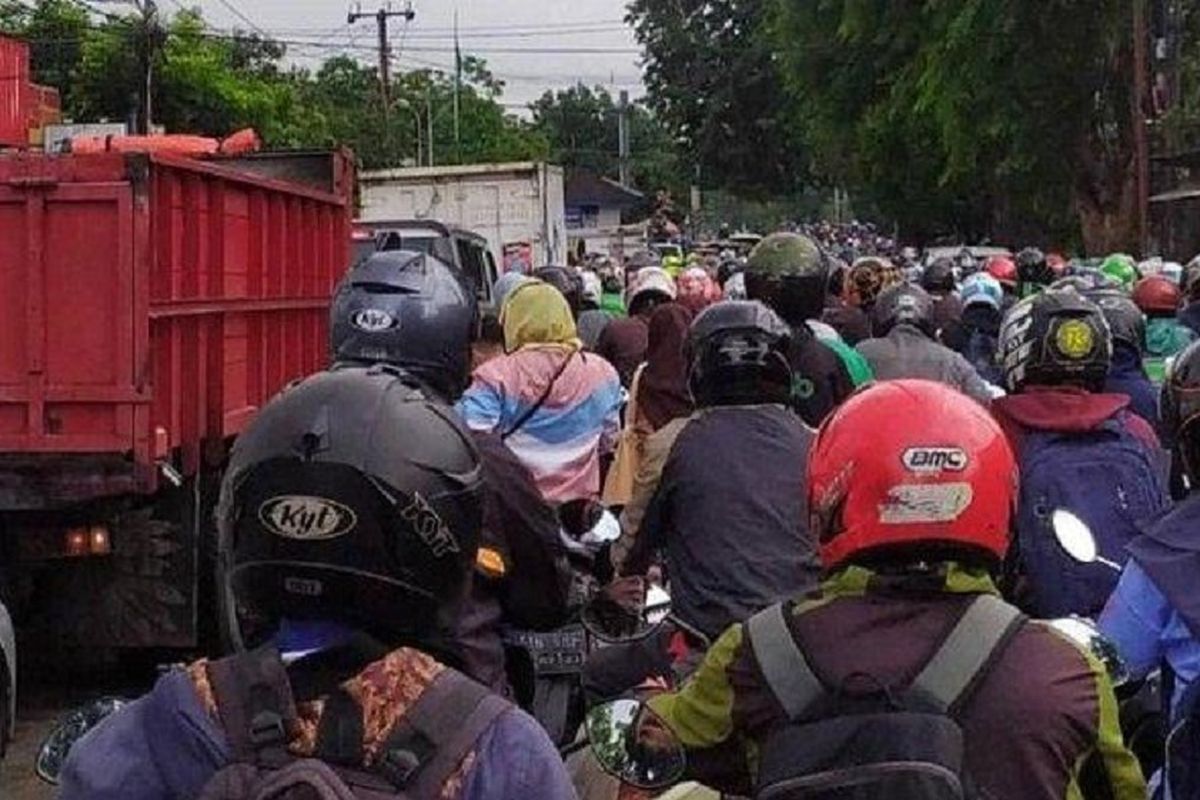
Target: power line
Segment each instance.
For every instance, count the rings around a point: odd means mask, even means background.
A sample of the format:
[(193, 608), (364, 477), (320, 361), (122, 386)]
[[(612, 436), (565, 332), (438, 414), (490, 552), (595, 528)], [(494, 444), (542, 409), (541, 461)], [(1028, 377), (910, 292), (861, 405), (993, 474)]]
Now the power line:
[[(558, 29), (542, 29), (536, 28), (508, 31), (492, 31), (460, 34), (460, 39), (514, 39), (548, 37), (590, 35), (601, 33), (618, 32), (625, 30), (623, 26), (585, 27)], [(268, 31), (271, 35), (301, 37), (321, 37), (342, 32), (345, 28), (308, 29), (272, 28)], [(409, 34), (411, 38), (426, 41), (445, 41), (453, 39), (453, 32), (441, 33), (433, 32), (428, 29), (415, 29)], [(230, 32), (230, 29), (213, 29)]]
[[(622, 20), (611, 20), (575, 21), (556, 23), (516, 23), (505, 25), (460, 26), (459, 31), (462, 36), (484, 33), (509, 33), (538, 32), (551, 33), (567, 29), (605, 27), (611, 27), (615, 30), (627, 27)], [(323, 27), (318, 28), (302, 27), (284, 27), (272, 28), (272, 32), (287, 35), (319, 35), (337, 32), (339, 28)], [(429, 27), (419, 29), (413, 34), (422, 36), (435, 35), (453, 36), (454, 31), (453, 27)]]
[[(472, 47), (472, 53), (521, 54), (541, 55), (558, 54), (626, 54), (633, 55), (642, 53), (637, 48), (575, 47)], [(267, 38), (276, 43), (292, 47), (320, 50), (372, 50), (377, 49), (366, 45), (353, 45), (322, 40), (304, 40), (273, 37), (268, 34)], [(411, 45), (406, 48), (411, 52), (451, 54), (455, 52), (453, 47), (437, 47), (421, 45)], [(226, 34), (207, 31), (200, 34), (201, 37), (218, 41), (241, 41), (246, 39), (246, 35)], [(77, 37), (35, 40), (38, 44), (60, 43), (78, 43), (84, 41)]]
[(254, 30), (260, 34), (267, 37), (271, 36), (228, 0), (217, 0), (222, 6), (236, 17), (248, 25)]

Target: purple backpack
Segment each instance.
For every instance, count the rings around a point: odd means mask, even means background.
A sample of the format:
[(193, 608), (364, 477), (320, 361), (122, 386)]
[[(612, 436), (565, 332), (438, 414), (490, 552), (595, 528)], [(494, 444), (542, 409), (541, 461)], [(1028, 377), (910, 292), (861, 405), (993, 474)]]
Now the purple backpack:
[(1134, 435), (1125, 424), (1127, 412), (1123, 412), (1094, 430), (1083, 432), (1028, 431), (1020, 445), (1020, 495), (1017, 519), (1017, 545), (1023, 571), (1029, 580), (1033, 600), (1031, 614), (1049, 619), (1074, 614), (1093, 617), (1099, 614), (1120, 577), (1116, 571), (1102, 563), (1082, 564), (1072, 559), (1057, 542), (1050, 519), (1056, 509), (1069, 510), (1088, 525), (1096, 539), (1099, 556), (1122, 565), (1127, 559), (1126, 545), (1139, 534), (1137, 523), (1163, 512), (1169, 502), (1163, 468), (1147, 445)]

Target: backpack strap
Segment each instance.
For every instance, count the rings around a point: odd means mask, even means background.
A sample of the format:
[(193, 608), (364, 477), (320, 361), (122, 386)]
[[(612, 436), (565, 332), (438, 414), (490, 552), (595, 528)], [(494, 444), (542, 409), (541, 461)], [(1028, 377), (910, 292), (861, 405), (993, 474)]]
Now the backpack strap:
[(755, 614), (746, 622), (746, 630), (752, 650), (770, 690), (790, 720), (796, 720), (815, 702), (826, 693), (824, 685), (815, 674), (795, 640), (787, 624), (784, 604), (777, 603)]
[(912, 687), (922, 690), (950, 711), (967, 698), (971, 691), (1013, 634), (1023, 625), (1026, 617), (1018, 610), (995, 595), (983, 594), (975, 598), (938, 649), (912, 683)]
[(291, 686), (278, 651), (271, 646), (237, 654), (209, 663), (207, 672), (216, 701), (218, 715), (236, 761), (277, 765), (287, 761), (288, 730), (297, 717)]
[(446, 669), (430, 686), (394, 727), (379, 755), (377, 769), (410, 796), (418, 798), (438, 797), (445, 783), (475, 746), (480, 736), (503, 713), (511, 708), (510, 703), (457, 671)]

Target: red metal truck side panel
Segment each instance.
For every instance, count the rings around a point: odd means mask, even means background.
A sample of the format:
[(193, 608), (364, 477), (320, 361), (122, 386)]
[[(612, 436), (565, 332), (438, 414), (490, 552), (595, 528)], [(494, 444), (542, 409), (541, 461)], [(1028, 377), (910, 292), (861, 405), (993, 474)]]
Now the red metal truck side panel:
[(24, 147), (28, 145), (29, 138), (28, 123), (28, 109), (26, 105), (26, 88), (29, 77), (29, 61), (27, 45), (23, 42), (0, 36), (0, 146)]
[(327, 309), (332, 290), (347, 261), (348, 201), (322, 192), (171, 156), (105, 156), (0, 158), (0, 300), (0, 453), (128, 453), (143, 467), (170, 453), (185, 473), (193, 472), (208, 447), (240, 432), (257, 408), (289, 381), (322, 368), (327, 360)]
[(10, 452), (62, 452), (64, 444), (72, 452), (121, 452), (130, 449), (133, 406), (143, 401), (133, 386), (132, 342), (133, 262), (130, 236), (118, 233), (130, 230), (133, 212), (130, 186), (116, 182), (103, 184), (67, 184), (48, 192), (39, 187), (23, 194), (0, 186), (0, 214), (4, 229), (21, 235), (1, 237), (5, 267), (0, 274), (0, 292), (6, 296), (0, 383), (0, 449)]

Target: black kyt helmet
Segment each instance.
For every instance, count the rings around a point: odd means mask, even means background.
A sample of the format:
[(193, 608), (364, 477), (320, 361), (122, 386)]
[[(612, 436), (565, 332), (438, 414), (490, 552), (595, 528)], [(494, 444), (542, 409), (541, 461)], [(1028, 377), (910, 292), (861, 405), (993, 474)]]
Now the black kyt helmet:
[(956, 267), (954, 261), (948, 257), (940, 257), (927, 266), (921, 276), (921, 286), (928, 292), (948, 293), (954, 291), (956, 287), (955, 271)]
[(1048, 263), (1045, 253), (1037, 248), (1028, 247), (1021, 250), (1016, 257), (1017, 274), (1019, 283), (1033, 286), (1048, 286), (1056, 280), (1057, 276)]
[(443, 641), (457, 610), (475, 560), (482, 515), (482, 477), (478, 452), (451, 407), (430, 397), (413, 377), (391, 366), (337, 367), (287, 388), (263, 408), (236, 441), (223, 483), (218, 513), (218, 581), (223, 633), (234, 647), (257, 647), (273, 634), (282, 620), (335, 622), (370, 634), (386, 644), (410, 642), (420, 645)]
[(577, 318), (582, 307), (583, 285), (582, 277), (573, 269), (560, 266), (544, 266), (534, 271), (531, 276), (554, 287), (564, 296), (571, 310), (572, 316)]
[(1163, 428), (1172, 442), (1193, 487), (1200, 486), (1200, 341), (1193, 343), (1178, 355), (1163, 386), (1161, 397), (1161, 408)]
[(791, 395), (792, 371), (788, 355), (792, 330), (778, 315), (764, 304), (756, 301), (723, 301), (706, 308), (692, 323), (685, 346), (685, 356), (689, 365), (689, 388), (697, 404), (703, 407), (746, 404), (787, 403)]
[(426, 253), (403, 251), (383, 251), (373, 254), (345, 275), (334, 296), (330, 313), (331, 347), (333, 361), (363, 364), (384, 363), (401, 367), (447, 398), (454, 399), (468, 386), (471, 366), (471, 344), (478, 334), (478, 304), (472, 288), (453, 267)]
[(885, 336), (898, 324), (909, 324), (932, 336), (934, 332), (934, 304), (929, 294), (918, 285), (910, 283), (905, 283), (885, 289), (879, 296), (871, 312), (872, 331), (874, 336), (880, 337)]
[(814, 241), (803, 235), (785, 232), (771, 234), (758, 243), (750, 254), (745, 269), (745, 285), (747, 298), (765, 303), (789, 324), (799, 326), (813, 319), (819, 319), (825, 308), (831, 264), (823, 251)]
[(1145, 349), (1147, 321), (1145, 315), (1128, 294), (1117, 288), (1095, 290), (1084, 293), (1085, 297), (1100, 308), (1110, 329), (1114, 344), (1121, 343), (1142, 355)]
[(1102, 390), (1112, 360), (1112, 336), (1101, 309), (1070, 287), (1052, 288), (1021, 301), (1008, 312), (1001, 326), (998, 345), (1007, 387), (1011, 392), (1020, 392), (1026, 385), (1076, 385), (1095, 391)]

